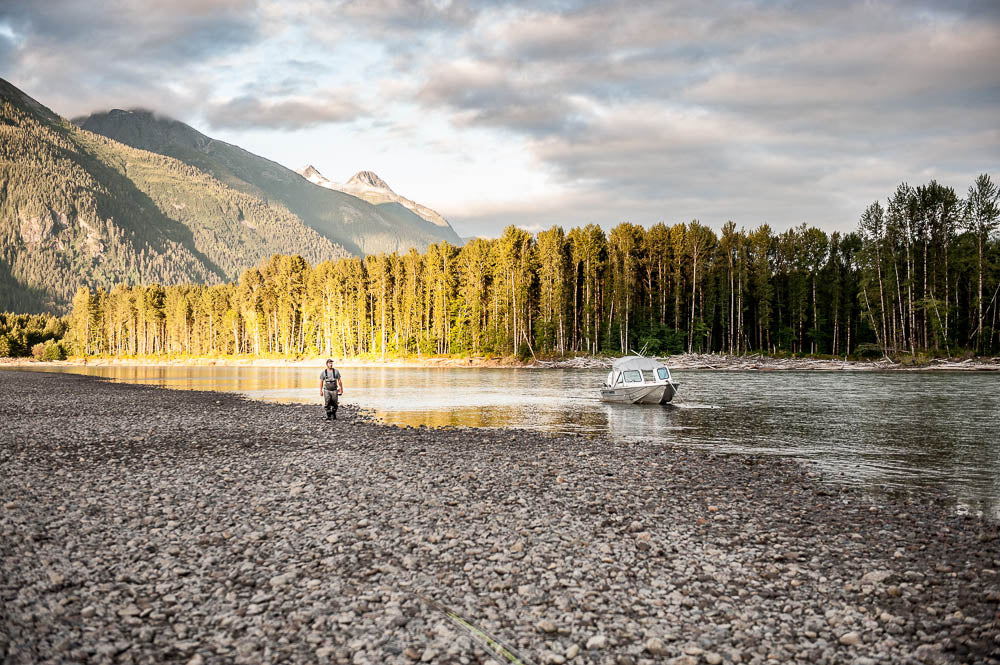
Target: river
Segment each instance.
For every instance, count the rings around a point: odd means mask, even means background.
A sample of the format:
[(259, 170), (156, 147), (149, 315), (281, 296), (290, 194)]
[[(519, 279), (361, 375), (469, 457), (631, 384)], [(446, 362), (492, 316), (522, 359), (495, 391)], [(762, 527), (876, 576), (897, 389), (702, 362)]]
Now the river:
[[(944, 497), (961, 509), (1000, 518), (1000, 374), (993, 372), (946, 372), (678, 371), (673, 374), (682, 384), (677, 404), (665, 406), (630, 406), (601, 403), (596, 393), (606, 371), (563, 369), (344, 367), (345, 402), (356, 404), (388, 423), (415, 426), (512, 427), (592, 436), (605, 433), (621, 443), (624, 456), (630, 443), (644, 441), (727, 452), (783, 456), (810, 461), (836, 481), (876, 491), (904, 491)], [(239, 392), (255, 399), (316, 405), (317, 426), (327, 426), (322, 419), (317, 368), (292, 367), (140, 366), (65, 367), (57, 369), (173, 388)]]

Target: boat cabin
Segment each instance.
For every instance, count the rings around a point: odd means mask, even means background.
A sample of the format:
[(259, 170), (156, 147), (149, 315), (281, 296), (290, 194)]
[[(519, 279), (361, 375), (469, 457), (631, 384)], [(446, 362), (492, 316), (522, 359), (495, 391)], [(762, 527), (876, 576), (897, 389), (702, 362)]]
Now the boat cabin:
[(606, 386), (611, 387), (662, 383), (670, 381), (671, 377), (669, 369), (654, 359), (636, 356), (629, 356), (615, 361), (606, 379)]

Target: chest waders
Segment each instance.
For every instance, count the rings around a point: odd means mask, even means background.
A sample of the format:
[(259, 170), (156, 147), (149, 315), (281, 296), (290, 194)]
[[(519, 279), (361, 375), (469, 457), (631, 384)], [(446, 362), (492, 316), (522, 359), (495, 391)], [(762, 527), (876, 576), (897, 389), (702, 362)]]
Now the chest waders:
[[(324, 405), (327, 419), (336, 419), (339, 399), (337, 388), (338, 390), (336, 375), (332, 373), (328, 375), (324, 375)], [(328, 376), (331, 378), (326, 378)]]

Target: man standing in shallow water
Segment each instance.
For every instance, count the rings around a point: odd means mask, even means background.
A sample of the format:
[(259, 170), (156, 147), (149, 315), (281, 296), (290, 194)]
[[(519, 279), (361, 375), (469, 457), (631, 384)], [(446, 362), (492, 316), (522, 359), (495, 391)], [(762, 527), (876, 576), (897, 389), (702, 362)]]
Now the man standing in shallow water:
[(340, 371), (334, 368), (332, 359), (326, 359), (325, 368), (321, 374), (321, 394), (324, 398), (324, 404), (326, 412), (326, 420), (336, 419), (336, 415), (338, 406), (339, 396), (343, 394), (343, 387)]

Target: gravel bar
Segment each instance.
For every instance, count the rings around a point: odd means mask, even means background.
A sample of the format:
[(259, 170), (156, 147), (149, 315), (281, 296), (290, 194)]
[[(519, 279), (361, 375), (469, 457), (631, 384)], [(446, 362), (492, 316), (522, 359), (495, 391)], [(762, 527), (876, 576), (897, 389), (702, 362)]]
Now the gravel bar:
[(235, 395), (120, 384), (86, 376), (0, 370), (0, 656), (6, 663), (508, 663), (511, 659), (489, 651), (441, 607), (507, 644), (526, 663), (856, 663), (1000, 663), (1000, 541), (997, 524), (918, 497), (876, 499), (827, 481), (806, 466), (789, 460), (716, 454), (649, 442), (624, 446), (600, 438), (560, 437), (519, 430), (402, 428), (370, 422), (347, 404), (336, 422), (325, 422), (321, 407), (259, 403)]

